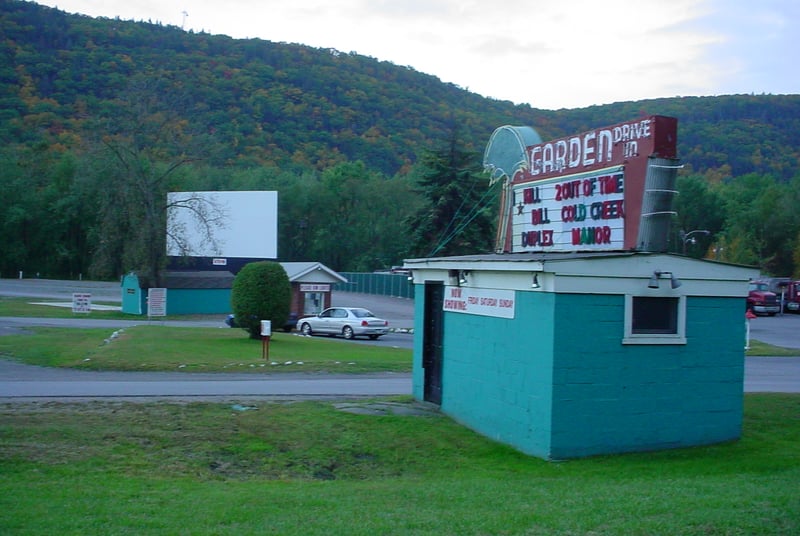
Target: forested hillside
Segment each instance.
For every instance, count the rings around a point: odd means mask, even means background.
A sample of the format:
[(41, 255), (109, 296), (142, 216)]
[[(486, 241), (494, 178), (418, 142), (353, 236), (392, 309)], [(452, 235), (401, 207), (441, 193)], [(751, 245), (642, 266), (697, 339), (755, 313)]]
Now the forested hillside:
[[(712, 234), (690, 247), (688, 253), (756, 264), (781, 276), (795, 270), (794, 252), (798, 233), (793, 211), (800, 168), (800, 96), (759, 95), (664, 99), (553, 111), (489, 99), (409, 68), (355, 54), (256, 39), (242, 40), (185, 31), (155, 23), (89, 18), (15, 0), (0, 0), (0, 182), (2, 193), (0, 277), (22, 270), (43, 275), (113, 277), (132, 269), (157, 271), (163, 260), (163, 245), (152, 236), (163, 233), (163, 191), (276, 189), (280, 192), (279, 255), (282, 260), (319, 260), (338, 270), (370, 270), (398, 263), (405, 256), (441, 250), (433, 231), (414, 237), (406, 222), (420, 222), (438, 201), (424, 185), (447, 180), (447, 156), (457, 143), (459, 154), (473, 152), (474, 173), (464, 177), (461, 164), (451, 170), (467, 191), (487, 188), (480, 174), (481, 152), (494, 128), (506, 124), (531, 125), (548, 139), (655, 113), (679, 118), (679, 151), (686, 165), (681, 181), (694, 193), (684, 198), (675, 229), (709, 229)], [(481, 200), (482, 217), (491, 222), (494, 200)], [(749, 219), (731, 210), (762, 210)], [(463, 247), (476, 248), (476, 237), (461, 242)], [(750, 194), (752, 203), (735, 201)], [(676, 236), (675, 251), (685, 246)]]

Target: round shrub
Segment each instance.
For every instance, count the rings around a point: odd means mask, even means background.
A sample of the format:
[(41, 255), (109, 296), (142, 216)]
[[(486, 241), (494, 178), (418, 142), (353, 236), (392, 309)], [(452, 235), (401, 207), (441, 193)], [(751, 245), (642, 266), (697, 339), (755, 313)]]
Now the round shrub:
[(262, 261), (250, 263), (244, 266), (234, 279), (231, 295), (231, 304), (237, 325), (249, 332), (251, 338), (259, 339), (261, 330), (260, 320), (270, 320), (273, 332), (283, 326), (289, 316), (291, 297), (291, 285), (288, 277), (283, 267), (278, 262)]

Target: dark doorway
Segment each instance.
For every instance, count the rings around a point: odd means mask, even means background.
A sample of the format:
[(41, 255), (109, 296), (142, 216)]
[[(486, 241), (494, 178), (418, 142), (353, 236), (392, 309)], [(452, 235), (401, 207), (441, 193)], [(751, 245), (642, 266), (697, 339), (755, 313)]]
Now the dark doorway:
[(423, 346), (422, 364), (424, 371), (424, 400), (440, 406), (442, 398), (442, 371), (443, 349), (443, 308), (444, 286), (441, 282), (425, 283)]

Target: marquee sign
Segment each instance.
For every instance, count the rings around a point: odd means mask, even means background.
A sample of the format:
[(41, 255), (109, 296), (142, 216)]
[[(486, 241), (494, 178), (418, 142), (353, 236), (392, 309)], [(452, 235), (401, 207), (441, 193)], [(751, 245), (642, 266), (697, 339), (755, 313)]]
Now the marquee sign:
[(597, 172), (572, 176), (567, 179), (547, 179), (531, 184), (515, 185), (512, 190), (514, 209), (512, 217), (513, 236), (518, 237), (515, 245), (523, 250), (538, 249), (624, 249), (624, 235), (625, 205), (624, 201), (625, 177), (623, 167), (616, 167)]
[(511, 136), (508, 131), (527, 127), (502, 127), (496, 130), (487, 146), (483, 164), (496, 181), (499, 177), (505, 180), (497, 243), (497, 252), (556, 251), (592, 251), (645, 249), (654, 243), (650, 234), (663, 232), (662, 226), (651, 227), (653, 221), (667, 222), (675, 174), (677, 119), (661, 116), (652, 116), (547, 142), (539, 142), (522, 146), (522, 136)]

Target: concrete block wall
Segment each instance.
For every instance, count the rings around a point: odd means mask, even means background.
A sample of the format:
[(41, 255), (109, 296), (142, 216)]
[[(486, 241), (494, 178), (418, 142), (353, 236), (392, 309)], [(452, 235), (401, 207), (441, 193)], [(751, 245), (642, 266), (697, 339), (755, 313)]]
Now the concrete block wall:
[(491, 438), (511, 445), (526, 453), (544, 457), (550, 448), (552, 386), (553, 294), (531, 294), (523, 299), (518, 298), (515, 319), (507, 319), (455, 313), (444, 313), (444, 349), (442, 410), (463, 424)]
[(167, 289), (167, 315), (193, 314), (228, 314), (232, 312), (231, 299), (231, 289)]
[[(685, 345), (622, 345), (624, 297), (609, 295), (559, 295), (555, 309), (556, 331), (553, 378), (553, 431), (550, 458), (558, 459), (619, 452), (651, 450), (712, 443), (738, 438), (741, 432), (744, 338), (725, 328), (738, 323), (735, 315), (744, 315), (738, 299), (687, 297), (687, 341)], [(559, 333), (568, 333), (571, 328), (580, 330), (572, 337), (558, 337)]]

